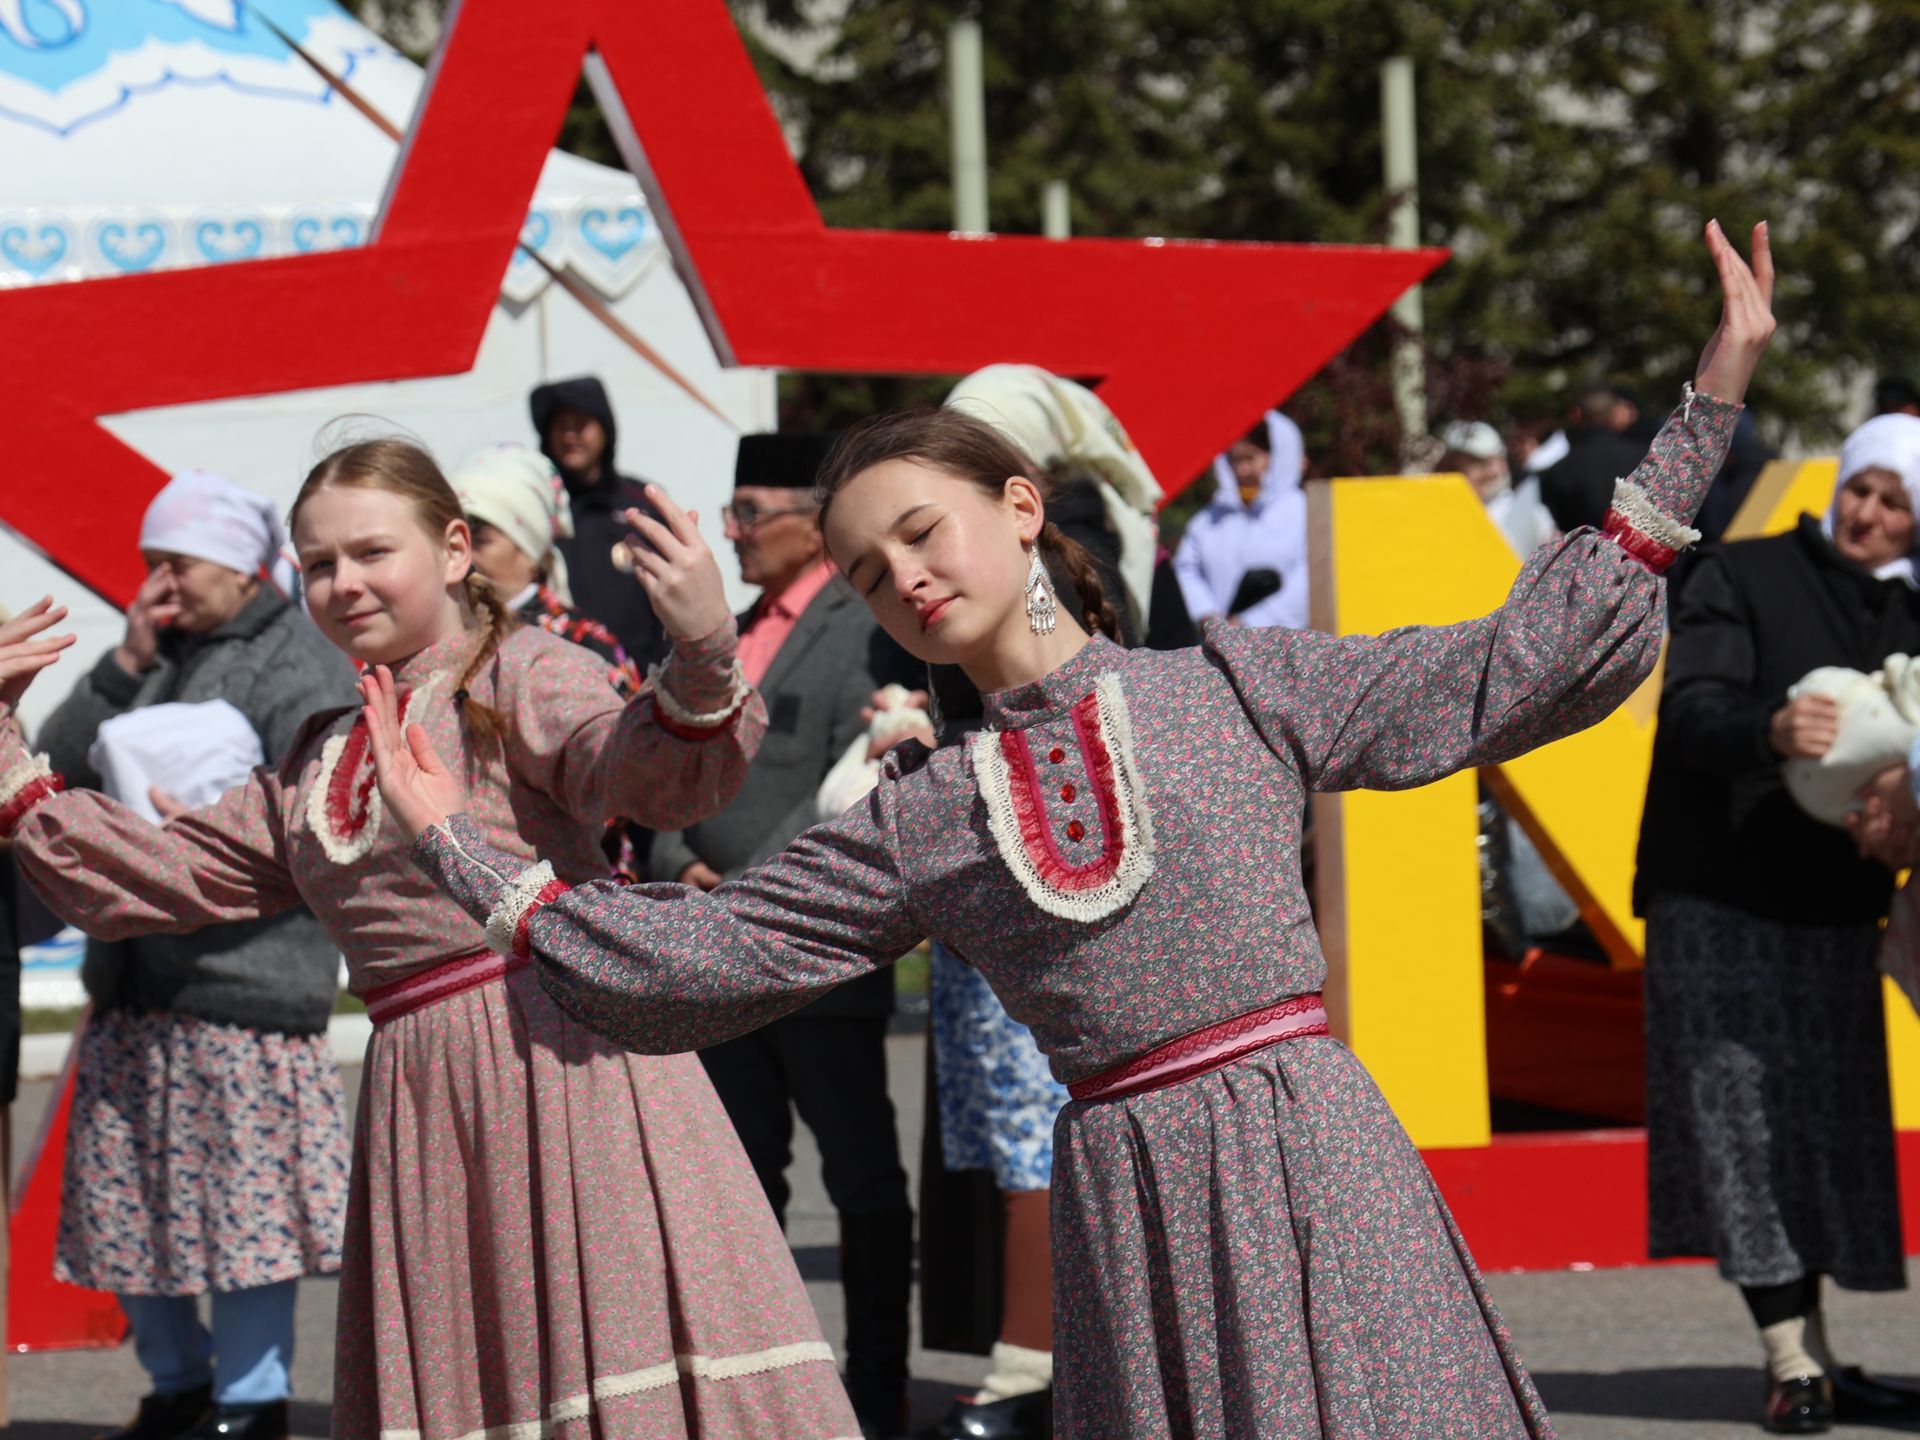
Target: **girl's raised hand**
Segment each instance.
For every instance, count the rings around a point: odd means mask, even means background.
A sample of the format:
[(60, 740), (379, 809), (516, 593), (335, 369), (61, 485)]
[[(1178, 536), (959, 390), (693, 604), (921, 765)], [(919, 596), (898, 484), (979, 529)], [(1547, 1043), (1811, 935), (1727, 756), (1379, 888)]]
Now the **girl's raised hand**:
[(666, 630), (676, 639), (701, 639), (719, 628), (730, 616), (719, 568), (693, 517), (676, 505), (659, 486), (649, 485), (645, 493), (663, 517), (658, 521), (633, 508), (624, 517), (644, 543), (628, 545), (637, 578), (646, 590)]
[(1772, 310), (1774, 273), (1766, 221), (1755, 226), (1752, 237), (1753, 262), (1750, 268), (1714, 219), (1707, 226), (1706, 239), (1718, 271), (1723, 294), (1723, 308), (1720, 321), (1702, 353), (1694, 383), (1697, 390), (1729, 403), (1741, 403), (1755, 369), (1776, 328)]
[(73, 634), (47, 636), (43, 633), (64, 619), (68, 612), (65, 606), (56, 606), (50, 597), (45, 597), (11, 620), (0, 626), (0, 710), (13, 711), (38, 672), (56, 662), (61, 652), (73, 644), (76, 638)]
[(396, 688), (389, 668), (381, 664), (363, 675), (359, 684), (380, 791), (387, 808), (411, 840), (466, 806), (462, 783), (444, 765), (420, 724), (407, 725), (403, 736)]

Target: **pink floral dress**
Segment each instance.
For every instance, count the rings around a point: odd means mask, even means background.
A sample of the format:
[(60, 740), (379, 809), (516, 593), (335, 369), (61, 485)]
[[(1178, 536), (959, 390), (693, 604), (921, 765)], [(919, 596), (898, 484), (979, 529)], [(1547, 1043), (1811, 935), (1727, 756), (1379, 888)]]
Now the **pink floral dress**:
[[(563, 1015), (525, 969), (379, 1022), (367, 1053), (356, 1133), (338, 1326), (334, 1434), (352, 1440), (460, 1440), (485, 1434), (517, 1436), (827, 1440), (858, 1431), (794, 1265), (723, 1112), (695, 1057), (632, 1056)], [(346, 954), (354, 993), (367, 997), (485, 950), (485, 930), (408, 864), (404, 837), (384, 816), (357, 711), (316, 716), (283, 759), (209, 807), (157, 828), (94, 792), (50, 795), (12, 725), (0, 726), (0, 822), (12, 821), (20, 868), (43, 897), (71, 922), (107, 939), (267, 914), (304, 900)], [(601, 658), (531, 626), (515, 630), (469, 691), (505, 721), (504, 746), (477, 750), (449, 693), (470, 639), (458, 636), (399, 667), (407, 714), (466, 775), (474, 821), (504, 854), (541, 856), (580, 883), (607, 873), (598, 837), (609, 814), (676, 829), (719, 810), (735, 793), (765, 726), (764, 706), (739, 679), (732, 622), (704, 641), (680, 643), (647, 690), (623, 703)]]

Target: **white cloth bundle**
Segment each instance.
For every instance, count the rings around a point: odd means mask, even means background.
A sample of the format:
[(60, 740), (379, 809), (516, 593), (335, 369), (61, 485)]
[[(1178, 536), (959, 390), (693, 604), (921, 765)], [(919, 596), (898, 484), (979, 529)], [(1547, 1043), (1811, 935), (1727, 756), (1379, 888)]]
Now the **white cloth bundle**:
[(865, 733), (855, 739), (824, 779), (816, 795), (816, 812), (823, 821), (836, 818), (871, 791), (877, 783), (882, 761), (867, 758), (875, 740), (895, 740), (918, 729), (931, 728), (931, 719), (925, 710), (905, 704), (910, 692), (898, 684), (889, 684), (880, 691), (876, 711)]
[(1843, 828), (1862, 787), (1887, 767), (1904, 763), (1916, 737), (1920, 737), (1920, 666), (1906, 655), (1889, 655), (1881, 669), (1869, 675), (1844, 667), (1820, 667), (1808, 673), (1788, 691), (1790, 699), (1809, 694), (1830, 696), (1839, 706), (1839, 729), (1832, 746), (1821, 759), (1789, 759), (1784, 766), (1784, 779), (1789, 792), (1804, 811), (1821, 822)]
[(193, 809), (210, 804), (229, 789), (246, 781), (251, 771), (265, 760), (256, 730), (235, 707), (223, 699), (204, 702), (155, 704), (116, 715), (101, 724), (88, 756), (106, 794), (155, 823), (162, 819), (149, 798), (149, 787), (156, 787)]

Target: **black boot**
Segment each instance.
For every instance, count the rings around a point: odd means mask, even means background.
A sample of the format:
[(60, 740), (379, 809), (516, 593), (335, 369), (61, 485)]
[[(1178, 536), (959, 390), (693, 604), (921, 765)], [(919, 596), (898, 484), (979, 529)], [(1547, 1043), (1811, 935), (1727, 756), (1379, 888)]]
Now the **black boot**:
[(262, 1405), (240, 1406), (219, 1406), (208, 1414), (186, 1440), (287, 1440), (289, 1433), (289, 1409), (287, 1401), (281, 1400)]
[(212, 1401), (211, 1385), (207, 1385), (188, 1391), (165, 1395), (149, 1395), (142, 1398), (136, 1415), (127, 1426), (101, 1435), (96, 1440), (178, 1440), (192, 1432), (211, 1407)]
[(1052, 1388), (991, 1402), (957, 1401), (933, 1432), (937, 1440), (1052, 1440)]
[(906, 1427), (910, 1297), (912, 1277), (912, 1212), (898, 1211), (875, 1215), (842, 1215), (841, 1270), (846, 1312), (846, 1389), (864, 1436), (886, 1438), (902, 1433)]

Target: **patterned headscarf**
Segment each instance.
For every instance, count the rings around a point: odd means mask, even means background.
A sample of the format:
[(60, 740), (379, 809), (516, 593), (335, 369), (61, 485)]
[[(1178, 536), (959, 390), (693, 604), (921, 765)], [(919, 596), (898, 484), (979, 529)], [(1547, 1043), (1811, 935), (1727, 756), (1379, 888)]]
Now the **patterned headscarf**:
[(546, 566), (546, 582), (563, 603), (572, 606), (564, 560), (555, 547), (555, 541), (574, 535), (570, 503), (561, 476), (550, 460), (538, 452), (516, 443), (499, 443), (470, 454), (448, 478), (470, 520), (491, 525), (506, 535), (534, 564)]
[(965, 377), (947, 397), (947, 405), (989, 423), (1018, 444), (1044, 470), (1063, 465), (1085, 470), (1097, 481), (1105, 515), (1120, 543), (1119, 569), (1134, 613), (1144, 629), (1158, 535), (1157, 512), (1162, 488), (1113, 412), (1090, 389), (1033, 365), (994, 364)]

